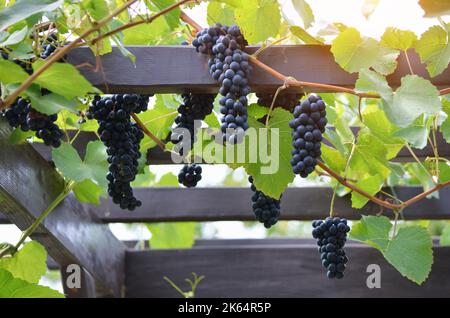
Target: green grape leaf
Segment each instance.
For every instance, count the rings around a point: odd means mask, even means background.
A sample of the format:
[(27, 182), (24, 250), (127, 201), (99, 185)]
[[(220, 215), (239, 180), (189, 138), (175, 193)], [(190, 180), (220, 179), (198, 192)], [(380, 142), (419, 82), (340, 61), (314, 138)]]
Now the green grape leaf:
[(415, 49), (419, 55), (422, 62), (426, 64), (429, 75), (433, 77), (442, 73), (447, 67), (450, 62), (450, 47), (448, 31), (439, 26), (433, 26), (423, 33), (420, 39), (415, 45)]
[(379, 106), (372, 104), (368, 104), (365, 108), (362, 113), (363, 121), (365, 125), (370, 131), (373, 135), (383, 142), (387, 149), (387, 159), (389, 160), (395, 157), (404, 145), (404, 142), (398, 137), (393, 136), (398, 129), (398, 128), (391, 123), (386, 116), (383, 110), (378, 107)]
[(215, 0), (216, 1), (210, 1), (207, 8), (207, 20), (209, 25), (212, 25), (218, 22), (226, 25), (230, 25), (234, 24), (235, 17), (233, 8), (223, 2)]
[[(293, 181), (294, 175), (290, 164), (292, 145), (291, 129), (288, 122), (293, 118), (292, 114), (285, 110), (277, 107), (272, 113), (268, 128), (273, 128), (278, 129), (278, 133), (272, 130), (272, 138), (276, 139), (279, 143), (279, 149), (270, 150), (273, 145), (270, 137), (267, 143), (267, 150), (272, 160), (269, 164), (261, 162), (261, 158), (258, 158), (258, 162), (254, 163), (247, 163), (243, 165), (247, 173), (253, 177), (256, 188), (271, 197), (278, 199), (284, 191), (288, 184)], [(264, 128), (264, 125), (249, 117), (249, 123), (252, 128)], [(249, 142), (246, 142), (246, 147), (255, 148), (255, 145), (249, 145)], [(257, 151), (261, 151), (260, 144)], [(274, 170), (277, 168), (276, 172), (270, 170)]]
[(294, 8), (301, 18), (306, 29), (310, 27), (311, 27), (315, 20), (313, 12), (311, 8), (308, 3), (304, 0), (292, 0), (292, 1)]
[(60, 7), (65, 2), (62, 0), (16, 0), (12, 5), (0, 11), (0, 30), (6, 29), (10, 26), (28, 18), (38, 13), (49, 12), (54, 10)]
[(35, 132), (29, 130), (25, 132), (21, 130), (19, 126), (18, 128), (14, 129), (9, 139), (9, 142), (14, 145), (22, 144), (26, 142), (28, 138), (35, 136)]
[(320, 40), (313, 36), (304, 29), (298, 26), (291, 26), (290, 29), (291, 32), (306, 44), (324, 45), (324, 43)]
[(329, 167), (335, 171), (339, 172), (343, 172), (345, 169), (346, 164), (347, 160), (344, 157), (339, 151), (328, 146), (324, 144), (323, 144), (321, 148), (322, 154), (322, 156), (321, 156), (323, 160), (327, 165)]
[(427, 278), (430, 272), (433, 261), (432, 240), (426, 228), (419, 226), (409, 226), (411, 227), (400, 228), (395, 238), (390, 241), (387, 248), (384, 252), (384, 255), (387, 261), (393, 265), (401, 274), (419, 285), (423, 283)]
[[(79, 72), (73, 65), (65, 63), (54, 63), (36, 79), (35, 83), (51, 91), (64, 97), (69, 100), (79, 96), (83, 96), (88, 93), (97, 91)], [(32, 64), (35, 72), (42, 67), (46, 62), (42, 60), (39, 60)]]
[(381, 140), (367, 131), (361, 130), (359, 133), (353, 156), (349, 166), (350, 166), (350, 175), (356, 178), (364, 177), (368, 174), (373, 175), (379, 175), (384, 178), (388, 176), (390, 172), (387, 159), (388, 152), (387, 148)]
[(107, 174), (108, 168), (106, 149), (102, 142), (98, 141), (88, 143), (84, 162), (83, 162), (74, 147), (67, 143), (63, 143), (60, 148), (53, 149), (53, 160), (58, 170), (62, 173), (64, 177), (77, 182), (80, 183), (86, 180), (90, 180), (102, 189), (102, 193), (106, 193), (107, 182), (105, 176)]
[(397, 67), (397, 59), (400, 53), (398, 50), (396, 50), (384, 47), (380, 45), (378, 53), (378, 57), (376, 61), (373, 66), (373, 69), (380, 73), (384, 75), (388, 75), (394, 72)]
[(422, 114), (434, 114), (440, 111), (441, 105), (437, 88), (429, 81), (416, 75), (406, 75), (401, 80), (401, 85), (397, 90), (394, 95), (392, 103), (388, 102), (384, 103), (384, 108), (389, 119), (395, 124), (401, 127), (407, 127), (417, 118)]
[(388, 246), (389, 240), (389, 234), (391, 230), (392, 226), (390, 221), (387, 217), (383, 216), (365, 216), (363, 215), (360, 221), (354, 223), (351, 230), (350, 234), (350, 238), (356, 240), (360, 241), (373, 247), (381, 251), (385, 250)]
[(429, 135), (429, 128), (424, 125), (412, 125), (401, 129), (395, 132), (394, 135), (404, 139), (415, 148), (419, 149), (423, 149), (427, 144), (427, 139)]
[(241, 2), (235, 12), (236, 22), (241, 28), (245, 37), (249, 43), (256, 43), (264, 41), (270, 37), (274, 37), (278, 35), (281, 24), (280, 4), (275, 0), (247, 0)]
[(221, 125), (220, 121), (216, 113), (213, 111), (212, 113), (205, 117), (204, 121), (208, 126), (210, 128), (215, 128), (219, 129)]
[(261, 106), (255, 103), (254, 104), (250, 104), (247, 108), (248, 116), (250, 116), (256, 119), (260, 119), (261, 118), (268, 114), (269, 110), (269, 108), (267, 107)]
[(0, 298), (64, 298), (65, 296), (58, 292), (47, 287), (34, 284), (28, 282), (24, 280), (18, 278), (14, 278), (10, 272), (0, 268)]
[[(161, 140), (165, 140), (171, 131), (171, 127), (177, 114), (177, 112), (172, 109), (168, 108), (162, 103), (158, 101), (161, 97), (157, 96), (157, 102), (154, 108), (150, 109), (145, 112), (138, 115), (141, 120), (145, 125), (155, 136)], [(153, 148), (157, 145), (149, 136), (145, 136), (141, 143), (141, 152), (144, 153), (149, 149)]]
[(419, 226), (415, 226), (401, 227), (395, 237), (391, 238), (389, 236), (392, 226), (388, 218), (383, 216), (363, 216), (361, 220), (353, 224), (350, 238), (363, 242), (379, 250), (388, 262), (393, 266), (404, 276), (416, 283), (420, 284), (424, 282), (428, 276), (433, 262), (432, 239), (426, 228)]
[(124, 36), (123, 41), (124, 45), (156, 45), (163, 36), (167, 36), (171, 31), (166, 21), (162, 15), (149, 24), (145, 23), (127, 29), (123, 31)]
[[(374, 195), (380, 191), (384, 183), (384, 178), (379, 175), (373, 175), (375, 176), (370, 176), (366, 178), (358, 180), (355, 185), (359, 188), (363, 190), (371, 195)], [(365, 197), (354, 191), (353, 191), (351, 196), (352, 204), (353, 209), (354, 208), (360, 209), (370, 200)]]
[(152, 249), (167, 249), (174, 248), (178, 249), (185, 248), (191, 248), (195, 241), (195, 232), (196, 222), (172, 222), (170, 223), (164, 223), (148, 224), (147, 226), (152, 235), (150, 241), (150, 245)]
[(100, 202), (100, 197), (105, 195), (104, 189), (92, 181), (87, 179), (80, 182), (76, 183), (73, 190), (74, 194), (78, 201), (98, 205)]
[(28, 26), (25, 26), (25, 27), (19, 30), (14, 31), (6, 40), (0, 43), (0, 47), (4, 47), (11, 46), (17, 44), (21, 42), (25, 39), (28, 34), (28, 30), (29, 32)]
[(384, 100), (388, 101), (392, 101), (393, 93), (384, 76), (378, 73), (368, 69), (360, 70), (358, 79), (355, 84), (355, 89), (359, 92), (378, 93)]
[(404, 51), (413, 47), (418, 40), (416, 35), (414, 32), (407, 30), (406, 31), (391, 27), (388, 27), (382, 36), (381, 40), (381, 44), (389, 48), (394, 49), (402, 50)]
[(100, 20), (109, 14), (109, 12), (108, 3), (104, 0), (83, 0), (82, 3), (83, 8), (86, 9), (89, 14), (95, 21), (99, 21)]
[[(170, 29), (175, 29), (180, 23), (180, 8), (175, 8), (169, 12), (164, 15), (164, 17)], [(162, 10), (166, 8), (175, 3), (175, 0), (153, 0), (152, 3), (160, 10)]]
[(26, 92), (34, 109), (42, 113), (49, 115), (56, 114), (63, 110), (67, 110), (75, 113), (77, 112), (75, 99), (69, 100), (64, 97), (54, 93), (43, 95), (41, 94), (41, 90), (37, 85), (32, 85)]
[(6, 60), (0, 59), (0, 82), (4, 84), (16, 83), (20, 83), (24, 81), (28, 78), (28, 74), (18, 65), (10, 61)]
[(38, 283), (43, 275), (47, 272), (47, 267), (46, 263), (47, 257), (47, 253), (44, 247), (36, 241), (32, 241), (23, 245), (21, 249), (15, 253), (13, 257), (0, 259), (0, 269), (9, 271), (14, 277), (24, 280), (30, 283)]
[(371, 67), (375, 62), (377, 58), (377, 44), (375, 40), (369, 38), (367, 39), (363, 39), (358, 31), (354, 28), (348, 28), (339, 34), (334, 40), (332, 44), (331, 51), (333, 54), (337, 63), (345, 70), (351, 73), (360, 71), (362, 69)]

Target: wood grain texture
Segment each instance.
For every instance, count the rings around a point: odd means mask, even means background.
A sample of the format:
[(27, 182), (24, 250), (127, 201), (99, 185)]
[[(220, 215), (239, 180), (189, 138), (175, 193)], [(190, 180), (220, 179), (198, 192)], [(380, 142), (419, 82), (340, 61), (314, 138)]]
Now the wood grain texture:
[[(45, 246), (50, 256), (62, 266), (73, 264), (78, 264), (90, 272), (97, 282), (100, 294), (113, 294), (120, 297), (123, 284), (124, 245), (118, 241), (109, 229), (98, 220), (91, 206), (81, 204), (73, 196), (69, 196), (50, 214), (31, 237)], [(59, 194), (63, 188), (63, 180), (53, 167), (47, 162), (29, 144), (17, 145), (9, 145), (9, 138), (11, 130), (4, 120), (0, 118), (0, 211), (13, 223), (23, 230), (29, 227), (32, 223), (48, 206)]]
[[(122, 222), (126, 223), (141, 222), (190, 221), (213, 221), (234, 220), (251, 221), (255, 220), (251, 207), (251, 199), (252, 193), (249, 188), (228, 188), (198, 188), (194, 189), (182, 188), (141, 188), (135, 189), (136, 197), (144, 202), (142, 206), (131, 213), (122, 210), (108, 200), (103, 201), (96, 211), (101, 219), (107, 222)], [(327, 187), (303, 187), (301, 188), (288, 188), (284, 193), (281, 204), (281, 220), (310, 220), (322, 218), (328, 216), (332, 193), (332, 189)], [(425, 199), (405, 209), (404, 214), (406, 220), (421, 219), (450, 219), (450, 188), (446, 188), (440, 191), (440, 199)], [(351, 219), (358, 219), (363, 215), (380, 213), (379, 206), (369, 203), (361, 210), (352, 208), (349, 196), (342, 198), (337, 198), (335, 202), (335, 210), (337, 215)], [(422, 189), (418, 187), (404, 188), (396, 188), (397, 195), (402, 199), (406, 199), (420, 193)], [(390, 212), (386, 210), (385, 215), (392, 216)]]
[[(218, 91), (218, 83), (211, 78), (207, 68), (208, 56), (197, 53), (192, 46), (130, 46), (126, 48), (137, 57), (136, 66), (120, 53), (119, 49), (114, 48), (112, 53), (101, 57), (103, 71), (95, 72), (89, 68), (82, 68), (81, 72), (93, 85), (108, 93), (180, 93), (189, 91), (213, 93)], [(353, 88), (358, 74), (350, 74), (339, 67), (330, 51), (330, 46), (304, 45), (292, 46), (276, 46), (266, 49), (259, 57), (261, 61), (287, 76), (291, 76), (299, 80), (348, 87)], [(255, 67), (250, 80), (250, 85), (253, 91), (273, 90), (279, 87), (282, 83), (264, 71)], [(75, 66), (86, 62), (96, 66), (96, 60), (89, 48), (82, 47), (69, 52), (68, 61)], [(393, 87), (399, 86), (401, 77), (410, 73), (404, 54), (399, 55), (397, 70), (387, 78), (389, 83)], [(430, 79), (425, 68), (414, 51), (410, 50), (408, 54), (415, 74)], [(441, 88), (450, 86), (450, 68), (447, 68), (443, 73), (431, 80), (433, 84)], [(248, 47), (247, 51), (252, 54), (260, 47)]]
[[(330, 280), (326, 278), (324, 269), (321, 267), (320, 258), (315, 245), (284, 243), (280, 241), (278, 245), (266, 245), (222, 246), (196, 248), (184, 250), (127, 251), (126, 297), (179, 297), (178, 293), (162, 279), (165, 275), (185, 290), (189, 290), (184, 278), (190, 278), (192, 272), (206, 276), (197, 289), (197, 297), (234, 297), (238, 298), (253, 297), (408, 297), (448, 297), (450, 293), (450, 270), (448, 266), (450, 259), (450, 247), (435, 247), (433, 268), (427, 281), (421, 286), (412, 283), (386, 262), (380, 252), (372, 248), (358, 244), (349, 244), (346, 250), (350, 264), (342, 280)], [(381, 269), (381, 289), (370, 289), (365, 285), (368, 276), (366, 272), (368, 264), (378, 264)]]

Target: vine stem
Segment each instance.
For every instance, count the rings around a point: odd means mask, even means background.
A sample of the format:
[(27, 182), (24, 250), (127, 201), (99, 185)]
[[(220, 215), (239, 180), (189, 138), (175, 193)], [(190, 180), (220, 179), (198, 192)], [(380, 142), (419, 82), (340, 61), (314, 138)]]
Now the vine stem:
[[(54, 209), (71, 193), (76, 183), (73, 181), (69, 181), (65, 186), (63, 190), (55, 199), (41, 214), (22, 234), (18, 242), (14, 247), (15, 252), (18, 250), (28, 237), (32, 235), (37, 228)], [(0, 255), (0, 258), (4, 256), (5, 255)]]
[[(321, 161), (318, 161), (317, 165), (340, 183), (363, 196), (382, 207), (383, 207), (397, 211), (401, 210), (410, 205), (419, 201), (432, 193), (450, 185), (450, 181), (436, 185), (428, 190), (400, 204), (393, 204), (384, 200), (380, 199), (353, 185)], [(284, 85), (294, 86), (303, 88), (304, 87), (308, 87), (322, 89), (337, 92), (348, 93), (363, 98), (363, 97), (370, 98), (380, 98), (380, 94), (360, 93), (353, 89), (338, 86), (316, 83), (298, 81), (291, 77), (286, 76), (277, 71), (250, 55), (249, 56), (249, 60), (255, 65), (261, 68), (276, 78), (284, 82)], [(440, 95), (450, 94), (450, 87), (438, 91)], [(201, 27), (196, 23), (190, 25), (198, 31), (201, 31)]]
[(132, 117), (134, 120), (148, 137), (150, 137), (163, 151), (166, 150), (166, 145), (149, 130), (136, 114), (134, 114), (133, 112)]
[(419, 165), (430, 178), (435, 185), (436, 183), (436, 182), (432, 175), (419, 159), (416, 155), (412, 148), (410, 147), (408, 143), (405, 143), (405, 147), (409, 150), (410, 153)]

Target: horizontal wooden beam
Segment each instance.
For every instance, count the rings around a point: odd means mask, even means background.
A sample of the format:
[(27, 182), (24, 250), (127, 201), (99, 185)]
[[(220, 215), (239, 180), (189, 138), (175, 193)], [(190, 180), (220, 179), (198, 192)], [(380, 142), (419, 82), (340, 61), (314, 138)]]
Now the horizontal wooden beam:
[[(230, 221), (234, 220), (255, 221), (251, 206), (252, 191), (247, 188), (228, 188), (198, 188), (194, 189), (180, 188), (135, 188), (135, 195), (144, 203), (141, 207), (132, 212), (122, 210), (108, 199), (102, 201), (100, 206), (91, 208), (99, 219), (105, 223), (169, 222), (182, 221)], [(303, 187), (286, 189), (281, 202), (281, 220), (309, 220), (325, 218), (329, 212), (329, 207), (332, 195), (332, 189), (328, 187)], [(439, 191), (440, 199), (424, 199), (406, 208), (403, 213), (405, 220), (430, 219), (450, 219), (450, 188), (445, 188)], [(380, 207), (370, 202), (360, 210), (351, 207), (351, 201), (349, 195), (335, 200), (335, 210), (337, 215), (350, 219), (358, 219), (363, 215), (377, 214), (381, 211)], [(397, 187), (396, 192), (400, 199), (405, 200), (417, 195), (423, 191), (421, 187)], [(391, 211), (382, 211), (385, 215), (392, 217)], [(0, 221), (6, 219), (0, 215)]]
[[(183, 250), (127, 251), (126, 286), (126, 297), (181, 297), (163, 278), (165, 275), (184, 290), (191, 290), (184, 279), (192, 277), (192, 272), (206, 277), (197, 287), (196, 297), (234, 297), (238, 298), (253, 297), (409, 297), (439, 297), (450, 294), (450, 277), (448, 273), (448, 264), (450, 260), (450, 247), (433, 247), (434, 261), (430, 276), (423, 285), (419, 286), (406, 279), (384, 259), (380, 252), (370, 247), (349, 242), (346, 251), (350, 261), (343, 279), (339, 281), (326, 278), (325, 270), (321, 267), (320, 257), (315, 244), (294, 244), (290, 240), (285, 244), (282, 239), (276, 244), (265, 245), (263, 241), (253, 247), (250, 243), (242, 246), (222, 244)], [(371, 264), (379, 265), (381, 272), (381, 288), (369, 289), (365, 283), (369, 275), (366, 268)]]
[[(189, 91), (214, 93), (218, 91), (218, 83), (211, 78), (207, 68), (208, 56), (197, 53), (192, 46), (131, 46), (126, 48), (137, 57), (136, 64), (124, 57), (118, 48), (113, 48), (112, 53), (101, 57), (100, 61), (102, 66), (101, 70), (96, 72), (91, 68), (81, 68), (82, 74), (95, 86), (107, 93), (180, 93)], [(350, 74), (343, 70), (335, 61), (329, 46), (305, 45), (276, 46), (266, 49), (259, 57), (261, 61), (287, 76), (291, 76), (299, 80), (348, 87), (353, 87), (357, 78), (357, 74)], [(279, 87), (282, 83), (264, 71), (255, 67), (250, 80), (250, 86), (254, 92), (273, 90)], [(68, 61), (74, 65), (81, 65), (87, 63), (95, 66), (97, 62), (90, 48), (82, 47), (69, 52)], [(389, 83), (393, 87), (399, 86), (401, 77), (410, 73), (404, 53), (399, 56), (397, 70), (387, 78)], [(430, 79), (425, 68), (414, 51), (410, 50), (408, 55), (415, 74)], [(443, 73), (436, 77), (431, 79), (432, 83), (439, 87), (450, 87), (450, 68), (447, 68)], [(253, 54), (259, 47), (248, 47), (248, 52)]]
[[(109, 200), (104, 200), (96, 210), (103, 222), (121, 222), (125, 223), (144, 222), (201, 221), (217, 221), (232, 220), (255, 221), (251, 206), (252, 191), (247, 188), (198, 188), (194, 189), (182, 188), (139, 188), (134, 190), (138, 199), (142, 200), (143, 205), (131, 213), (122, 210)], [(328, 187), (304, 187), (300, 188), (287, 188), (281, 201), (281, 220), (309, 220), (325, 218), (329, 213), (329, 207), (332, 195), (332, 189)], [(440, 199), (424, 199), (404, 210), (404, 216), (406, 220), (423, 219), (450, 219), (450, 189), (446, 188), (440, 191)], [(363, 215), (380, 213), (380, 207), (370, 202), (361, 210), (351, 208), (351, 199), (347, 196), (342, 198), (337, 198), (335, 202), (335, 210), (337, 215), (350, 219), (359, 219)], [(398, 187), (396, 192), (400, 199), (408, 199), (422, 192), (422, 187)], [(391, 216), (390, 211), (385, 211), (386, 215)]]
[[(73, 196), (69, 196), (51, 213), (37, 229), (31, 237), (45, 246), (49, 255), (62, 266), (77, 264), (90, 273), (96, 281), (99, 295), (110, 295), (121, 296), (123, 284), (124, 257), (125, 247), (97, 217), (92, 206), (80, 204)], [(2, 214), (22, 230), (28, 228), (63, 190), (63, 180), (56, 170), (28, 144), (18, 145), (11, 145), (9, 141), (11, 130), (8, 124), (0, 118), (0, 210)]]

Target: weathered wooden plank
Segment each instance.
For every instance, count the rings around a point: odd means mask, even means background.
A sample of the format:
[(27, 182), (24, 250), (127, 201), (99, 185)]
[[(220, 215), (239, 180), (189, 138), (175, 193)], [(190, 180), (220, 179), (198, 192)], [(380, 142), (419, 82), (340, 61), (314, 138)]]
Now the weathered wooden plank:
[[(97, 218), (92, 207), (81, 204), (71, 195), (59, 205), (45, 220), (37, 230), (32, 237), (45, 246), (50, 256), (63, 267), (72, 264), (78, 264), (90, 272), (96, 280), (99, 294), (113, 294), (117, 296), (121, 295), (123, 283), (124, 254), (125, 248), (123, 244), (115, 238), (106, 225), (101, 224)], [(59, 194), (63, 188), (63, 180), (53, 167), (47, 162), (28, 144), (18, 145), (10, 145), (9, 140), (11, 130), (4, 120), (0, 118), (0, 210), (8, 219), (22, 230), (26, 229), (49, 205)]]
[[(428, 280), (419, 287), (404, 277), (385, 261), (381, 254), (373, 248), (350, 243), (346, 250), (350, 261), (343, 280), (330, 280), (326, 278), (316, 246), (283, 244), (270, 246), (218, 247), (210, 247), (181, 250), (127, 251), (126, 286), (126, 297), (179, 297), (178, 293), (162, 279), (165, 275), (184, 289), (190, 290), (184, 280), (194, 272), (205, 277), (198, 287), (196, 297), (207, 297), (339, 297), (445, 297), (450, 295), (450, 270), (448, 266), (450, 259), (450, 247), (435, 247), (433, 268)], [(381, 289), (369, 289), (365, 283), (368, 277), (367, 268), (371, 264), (378, 264), (381, 270)]]
[[(207, 62), (208, 56), (197, 53), (192, 46), (131, 46), (127, 49), (137, 57), (136, 65), (120, 53), (119, 49), (114, 48), (112, 53), (101, 57), (102, 71), (95, 72), (90, 68), (82, 68), (81, 72), (91, 83), (105, 92), (116, 93), (180, 93), (188, 91), (205, 92), (216, 92), (218, 85), (211, 77), (207, 68)], [(258, 57), (266, 64), (286, 75), (305, 81), (349, 87), (353, 87), (357, 78), (357, 74), (349, 74), (339, 67), (330, 51), (330, 46), (304, 45), (294, 46), (275, 46), (267, 49)], [(250, 85), (253, 91), (261, 91), (274, 90), (282, 83), (264, 71), (255, 67), (250, 80)], [(80, 65), (86, 62), (96, 66), (96, 60), (89, 48), (82, 47), (74, 50), (68, 55), (68, 61), (75, 65)], [(388, 77), (389, 84), (393, 87), (399, 86), (401, 77), (410, 73), (403, 52), (398, 59), (398, 69)], [(428, 73), (415, 52), (411, 49), (408, 53), (414, 73), (429, 79)], [(431, 80), (437, 87), (450, 87), (450, 68), (447, 68), (443, 73)], [(259, 47), (249, 47), (248, 52), (253, 54)]]
[[(126, 223), (141, 222), (202, 221), (240, 220), (251, 221), (255, 220), (251, 207), (251, 190), (247, 188), (198, 188), (194, 189), (182, 188), (139, 188), (134, 190), (138, 199), (142, 200), (143, 205), (131, 213), (122, 210), (108, 200), (103, 201), (96, 211), (105, 222), (122, 222)], [(288, 188), (284, 193), (281, 204), (281, 220), (308, 220), (324, 218), (329, 214), (329, 206), (332, 195), (332, 189), (328, 187), (304, 187), (300, 188)], [(407, 220), (420, 219), (450, 219), (450, 188), (445, 188), (440, 191), (440, 199), (428, 199), (422, 200), (404, 210), (404, 215)], [(335, 199), (335, 210), (337, 215), (351, 219), (359, 219), (362, 214), (375, 214), (380, 212), (379, 206), (369, 203), (361, 210), (352, 208), (349, 196)], [(406, 199), (423, 192), (420, 187), (400, 187), (395, 189), (400, 199)], [(385, 215), (391, 216), (390, 212), (386, 210)]]

